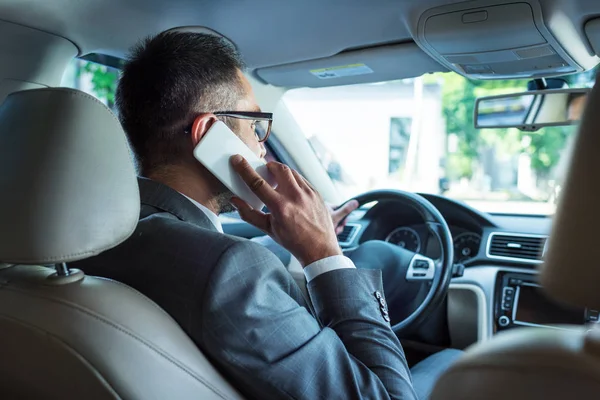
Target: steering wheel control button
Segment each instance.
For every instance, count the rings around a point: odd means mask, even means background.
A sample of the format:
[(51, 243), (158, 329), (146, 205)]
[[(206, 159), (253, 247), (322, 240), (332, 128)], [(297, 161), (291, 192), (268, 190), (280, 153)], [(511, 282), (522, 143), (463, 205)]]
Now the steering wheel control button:
[(423, 256), (419, 254), (415, 254), (412, 259), (410, 263), (406, 274), (406, 278), (408, 281), (423, 280), (429, 280), (433, 279), (435, 272), (435, 265), (432, 259)]
[(509, 324), (510, 326), (510, 319), (506, 316), (500, 316), (498, 320), (498, 324), (502, 327), (507, 327)]

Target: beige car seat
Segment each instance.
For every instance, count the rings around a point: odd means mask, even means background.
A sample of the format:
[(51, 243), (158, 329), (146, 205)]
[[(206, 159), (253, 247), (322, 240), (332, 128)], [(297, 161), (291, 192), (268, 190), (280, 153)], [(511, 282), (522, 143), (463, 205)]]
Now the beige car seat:
[(125, 285), (110, 280), (86, 276), (80, 271), (69, 269), (69, 262), (93, 256), (117, 245), (131, 235), (138, 221), (140, 202), (135, 172), (121, 126), (110, 110), (93, 97), (77, 90), (53, 88), (11, 93), (0, 107), (0, 259), (0, 399), (47, 399), (241, 399), (240, 395), (225, 381), (171, 317), (146, 297)]
[[(600, 327), (592, 325), (585, 327), (571, 326), (572, 330), (559, 330), (539, 328), (519, 328), (498, 335), (491, 340), (473, 347), (439, 380), (432, 395), (433, 400), (475, 399), (498, 400), (542, 399), (547, 400), (582, 399), (600, 399)], [(600, 249), (598, 231), (600, 227), (600, 128), (600, 81), (590, 95), (576, 141), (567, 177), (553, 225), (545, 262), (540, 268), (541, 283), (547, 292), (556, 299), (577, 306), (600, 310)]]

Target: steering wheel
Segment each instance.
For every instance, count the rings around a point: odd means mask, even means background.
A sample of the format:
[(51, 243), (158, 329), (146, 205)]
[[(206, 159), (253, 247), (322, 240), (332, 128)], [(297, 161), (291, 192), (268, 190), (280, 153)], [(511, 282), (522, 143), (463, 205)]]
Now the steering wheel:
[(389, 305), (390, 319), (398, 310), (402, 310), (409, 306), (414, 307), (413, 300), (429, 286), (427, 294), (422, 302), (418, 305), (414, 311), (400, 321), (391, 321), (392, 328), (397, 335), (404, 332), (422, 322), (432, 310), (436, 308), (445, 299), (453, 271), (453, 242), (451, 233), (445, 220), (436, 207), (423, 197), (412, 193), (396, 190), (376, 190), (358, 196), (354, 198), (360, 206), (375, 201), (394, 201), (403, 203), (416, 209), (423, 219), (430, 232), (439, 239), (441, 246), (441, 256), (437, 261), (387, 242), (376, 240), (364, 242), (354, 250), (350, 256), (358, 269), (381, 269), (385, 296)]

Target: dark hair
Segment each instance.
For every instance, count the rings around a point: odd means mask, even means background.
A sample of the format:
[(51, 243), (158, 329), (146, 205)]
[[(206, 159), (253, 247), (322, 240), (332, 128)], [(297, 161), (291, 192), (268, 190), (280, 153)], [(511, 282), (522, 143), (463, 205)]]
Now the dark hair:
[(237, 100), (244, 94), (238, 72), (244, 68), (240, 55), (226, 40), (210, 34), (170, 31), (147, 38), (134, 47), (123, 69), (116, 93), (116, 101), (119, 117), (142, 172), (147, 173), (161, 166), (178, 163), (186, 152), (191, 152), (191, 139), (184, 132), (198, 114), (234, 109)]

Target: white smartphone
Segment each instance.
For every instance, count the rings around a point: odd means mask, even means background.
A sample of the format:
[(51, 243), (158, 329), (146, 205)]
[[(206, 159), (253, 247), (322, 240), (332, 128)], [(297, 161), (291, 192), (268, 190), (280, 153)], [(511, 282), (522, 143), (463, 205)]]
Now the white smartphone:
[(232, 167), (230, 161), (230, 157), (237, 154), (243, 156), (257, 173), (271, 186), (275, 186), (275, 181), (272, 175), (268, 170), (264, 161), (255, 155), (245, 143), (236, 135), (222, 121), (217, 121), (211, 127), (195, 148), (193, 153), (196, 159), (202, 164), (235, 195), (246, 202), (255, 209), (259, 210), (264, 207), (264, 203), (256, 196), (239, 176)]

